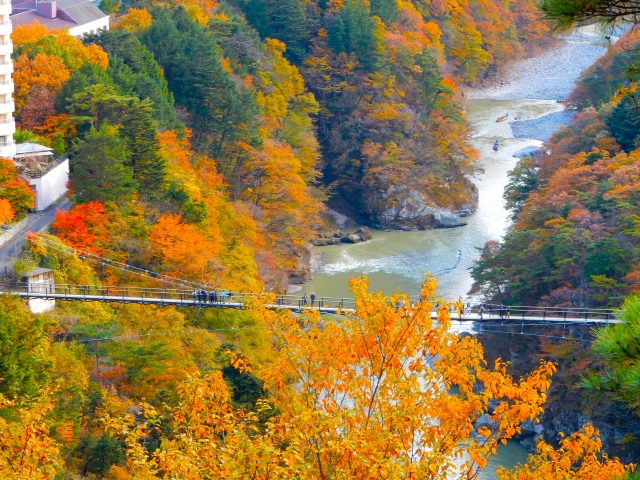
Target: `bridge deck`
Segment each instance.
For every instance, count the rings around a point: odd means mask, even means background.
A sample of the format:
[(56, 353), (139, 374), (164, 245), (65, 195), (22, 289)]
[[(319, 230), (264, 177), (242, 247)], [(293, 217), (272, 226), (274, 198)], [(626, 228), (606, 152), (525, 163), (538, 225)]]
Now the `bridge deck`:
[[(37, 299), (67, 301), (92, 301), (112, 303), (133, 303), (146, 305), (207, 308), (244, 309), (246, 305), (245, 298), (250, 294), (235, 294), (232, 298), (213, 302), (197, 300), (190, 291), (184, 291), (153, 289), (142, 289), (121, 287), (65, 286), (56, 285), (51, 288), (36, 285), (4, 288), (0, 284), (0, 294), (4, 293), (28, 299)], [(477, 307), (466, 312), (459, 319), (457, 312), (452, 312), (452, 322), (493, 322), (498, 321), (511, 324), (518, 324), (523, 322), (545, 324), (576, 324), (607, 325), (619, 323), (611, 310), (597, 309), (570, 309), (531, 307), (511, 307), (511, 311), (507, 314), (506, 310), (495, 309), (491, 314), (486, 311), (481, 315)], [(304, 304), (300, 297), (278, 296), (275, 304), (265, 304), (266, 308), (273, 310), (283, 309), (298, 313), (307, 310), (317, 310), (323, 314), (346, 314), (354, 312), (353, 301), (346, 299), (330, 299), (322, 298), (315, 301), (313, 305)], [(435, 319), (438, 314), (434, 311), (430, 315)]]

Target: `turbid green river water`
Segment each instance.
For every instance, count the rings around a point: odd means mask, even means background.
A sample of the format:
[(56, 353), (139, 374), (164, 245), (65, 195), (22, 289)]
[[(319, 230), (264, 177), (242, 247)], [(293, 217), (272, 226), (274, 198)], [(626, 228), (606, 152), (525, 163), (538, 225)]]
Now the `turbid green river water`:
[[(533, 100), (502, 101), (496, 100), (469, 100), (468, 105), (468, 117), (472, 133), (471, 143), (481, 153), (477, 165), (484, 173), (477, 172), (474, 180), (479, 192), (479, 204), (475, 214), (465, 219), (469, 224), (460, 228), (409, 232), (392, 232), (372, 231), (373, 240), (359, 244), (345, 244), (314, 248), (314, 252), (322, 253), (325, 261), (321, 271), (315, 274), (313, 281), (306, 284), (300, 293), (314, 293), (318, 296), (349, 298), (348, 279), (361, 274), (367, 274), (371, 290), (382, 290), (386, 295), (398, 290), (417, 296), (426, 271), (438, 276), (439, 294), (446, 299), (465, 298), (472, 285), (469, 269), (480, 255), (478, 249), (490, 240), (500, 240), (509, 222), (502, 195), (508, 180), (507, 172), (515, 166), (517, 159), (512, 156), (514, 152), (530, 145), (541, 145), (539, 141), (513, 138), (508, 122), (496, 123), (498, 117), (508, 113), (510, 117), (534, 118), (563, 109), (556, 101)], [(480, 475), (481, 480), (496, 479), (495, 468), (499, 465), (510, 467), (526, 459), (526, 450), (516, 441), (500, 448), (497, 455)], [(497, 153), (492, 150), (494, 139), (499, 139), (501, 147)]]
[[(508, 224), (508, 212), (504, 209), (503, 191), (507, 181), (507, 172), (514, 167), (517, 161), (511, 154), (529, 145), (541, 145), (539, 141), (513, 138), (508, 122), (495, 123), (496, 118), (508, 112), (510, 117), (533, 118), (563, 109), (556, 101), (534, 100), (502, 101), (492, 100), (469, 100), (468, 105), (468, 116), (472, 134), (471, 142), (481, 154), (476, 166), (485, 171), (476, 173), (474, 180), (479, 190), (479, 204), (475, 214), (464, 219), (469, 224), (460, 228), (407, 232), (394, 232), (372, 231), (373, 240), (358, 244), (343, 244), (314, 248), (314, 252), (322, 253), (325, 264), (310, 283), (305, 284), (302, 292), (314, 292), (317, 296), (350, 297), (347, 280), (361, 274), (367, 274), (372, 290), (381, 290), (387, 295), (398, 289), (411, 295), (417, 295), (426, 271), (438, 276), (439, 292), (443, 298), (456, 299), (461, 295), (464, 299), (473, 282), (468, 270), (479, 256), (478, 247), (482, 247), (488, 240), (500, 240)], [(491, 149), (494, 139), (499, 139), (501, 147), (497, 153)], [(458, 263), (458, 249), (462, 252)]]

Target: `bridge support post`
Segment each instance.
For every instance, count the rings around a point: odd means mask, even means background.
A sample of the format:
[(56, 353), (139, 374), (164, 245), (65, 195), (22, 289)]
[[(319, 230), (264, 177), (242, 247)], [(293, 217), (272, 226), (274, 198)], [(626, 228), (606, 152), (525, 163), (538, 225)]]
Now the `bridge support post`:
[(21, 282), (24, 284), (28, 299), (28, 303), (30, 310), (34, 313), (41, 313), (50, 311), (55, 309), (55, 299), (49, 299), (49, 295), (50, 289), (55, 291), (55, 282), (53, 274), (54, 270), (36, 267), (22, 277)]

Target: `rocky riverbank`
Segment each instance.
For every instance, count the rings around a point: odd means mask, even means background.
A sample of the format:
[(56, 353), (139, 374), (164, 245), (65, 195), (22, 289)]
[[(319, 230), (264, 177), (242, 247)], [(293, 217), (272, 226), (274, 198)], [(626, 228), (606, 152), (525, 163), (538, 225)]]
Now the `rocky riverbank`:
[(568, 125), (575, 112), (563, 111), (552, 113), (533, 119), (513, 121), (510, 124), (514, 138), (521, 138), (536, 139), (544, 142), (550, 138), (560, 127)]
[(572, 325), (567, 327), (547, 328), (544, 333), (547, 337), (539, 337), (540, 329), (525, 326), (521, 335), (522, 327), (501, 326), (499, 330), (505, 333), (484, 332), (476, 335), (484, 348), (486, 361), (492, 365), (496, 358), (511, 362), (508, 372), (516, 378), (523, 377), (538, 365), (541, 359), (556, 362), (559, 368), (554, 376), (539, 424), (528, 422), (524, 425), (520, 442), (533, 452), (537, 441), (541, 437), (551, 444), (557, 445), (562, 435), (578, 430), (587, 423), (591, 423), (600, 431), (603, 448), (611, 457), (617, 456), (624, 462), (638, 463), (640, 459), (640, 418), (633, 416), (625, 407), (606, 398), (595, 395), (593, 391), (579, 387), (581, 377), (587, 370), (602, 368), (602, 364), (591, 352), (591, 335), (589, 326)]
[[(517, 439), (532, 452), (540, 438), (556, 446), (562, 436), (578, 430), (586, 424), (591, 422), (600, 432), (603, 448), (611, 457), (616, 456), (626, 463), (640, 461), (640, 419), (629, 412), (625, 407), (580, 386), (581, 376), (588, 371), (602, 369), (603, 365), (591, 352), (590, 326), (547, 327), (543, 329), (523, 326), (512, 328), (503, 325), (492, 329), (500, 332), (483, 332), (476, 335), (485, 349), (485, 358), (490, 365), (497, 358), (510, 362), (509, 373), (516, 378), (525, 376), (538, 365), (541, 359), (555, 362), (557, 366), (539, 424), (528, 422), (522, 425), (523, 432)], [(521, 99), (562, 100), (570, 94), (581, 71), (592, 65), (597, 58), (607, 52), (603, 40), (592, 30), (584, 30), (564, 39), (560, 44), (540, 57), (519, 62), (509, 69), (500, 85), (467, 92), (468, 98), (498, 100), (517, 100)], [(545, 142), (560, 126), (569, 124), (573, 112), (559, 111), (536, 118), (527, 118), (509, 123), (514, 137), (536, 139)], [(526, 147), (515, 153), (516, 157), (532, 153), (535, 147)]]
[(596, 59), (606, 53), (605, 39), (593, 29), (584, 29), (578, 32), (561, 38), (559, 45), (549, 50), (540, 56), (519, 61), (506, 70), (500, 84), (488, 88), (469, 90), (465, 93), (468, 99), (487, 99), (506, 100), (529, 99), (552, 100), (565, 99), (574, 88), (576, 80), (584, 69), (592, 65)]

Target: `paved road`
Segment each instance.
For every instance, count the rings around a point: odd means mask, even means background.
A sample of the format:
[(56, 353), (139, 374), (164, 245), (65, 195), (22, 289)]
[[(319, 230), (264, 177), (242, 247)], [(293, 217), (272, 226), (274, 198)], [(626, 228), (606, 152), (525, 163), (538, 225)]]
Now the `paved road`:
[[(40, 212), (28, 214), (29, 221), (26, 231), (30, 231), (37, 232), (43, 229), (54, 220), (57, 209), (58, 210), (68, 211), (71, 207), (72, 203), (65, 197), (45, 210)], [(0, 275), (11, 268), (11, 263), (9, 257), (14, 258), (26, 241), (24, 237), (18, 236), (0, 247)]]

